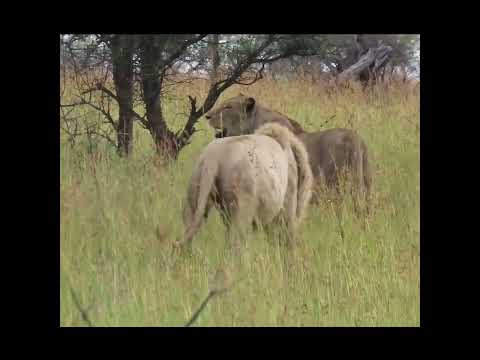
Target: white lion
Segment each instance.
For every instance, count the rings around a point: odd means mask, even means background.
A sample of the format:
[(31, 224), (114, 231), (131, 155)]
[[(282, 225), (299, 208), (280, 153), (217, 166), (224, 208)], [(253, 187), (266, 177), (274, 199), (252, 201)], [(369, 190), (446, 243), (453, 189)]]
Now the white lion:
[(254, 134), (228, 137), (214, 140), (206, 146), (196, 163), (188, 190), (184, 214), (185, 230), (183, 244), (190, 244), (213, 204), (220, 211), (227, 226), (231, 245), (238, 249), (240, 245), (239, 237), (231, 234), (244, 234), (245, 227), (254, 224), (267, 225), (277, 220), (285, 221), (288, 231), (288, 243), (292, 245), (296, 228), (303, 218), (310, 200), (313, 177), (305, 147), (290, 130), (278, 124), (268, 123), (256, 130)]

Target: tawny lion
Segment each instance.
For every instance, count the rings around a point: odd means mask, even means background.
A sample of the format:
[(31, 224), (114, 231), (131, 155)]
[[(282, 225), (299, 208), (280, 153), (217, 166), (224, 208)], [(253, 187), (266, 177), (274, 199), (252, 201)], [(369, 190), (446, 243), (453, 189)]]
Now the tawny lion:
[[(301, 141), (305, 146), (308, 153), (310, 165), (313, 173), (316, 191), (328, 188), (339, 188), (339, 175), (343, 171), (352, 178), (356, 189), (354, 199), (356, 204), (358, 199), (363, 198), (367, 203), (367, 212), (370, 196), (372, 177), (372, 172), (367, 147), (362, 138), (351, 129), (337, 128), (308, 133), (294, 120), (280, 113), (262, 106), (253, 98), (241, 94), (223, 102), (206, 114), (206, 118), (211, 126), (217, 130), (216, 137), (238, 136), (244, 134), (251, 134), (258, 128), (267, 123), (278, 123), (290, 129)], [(317, 200), (318, 196), (312, 198)]]

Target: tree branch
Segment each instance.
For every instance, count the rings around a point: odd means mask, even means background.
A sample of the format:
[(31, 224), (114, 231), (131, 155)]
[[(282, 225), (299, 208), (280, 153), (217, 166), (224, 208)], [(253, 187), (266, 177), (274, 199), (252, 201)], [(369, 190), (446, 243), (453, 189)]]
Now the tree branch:
[(234, 81), (235, 84), (244, 85), (251, 85), (257, 81), (263, 78), (263, 72), (265, 67), (265, 63), (261, 63), (261, 67), (255, 74), (255, 78), (251, 81), (247, 83), (242, 82), (237, 80)]
[(181, 56), (184, 51), (191, 45), (201, 40), (207, 36), (207, 34), (201, 34), (199, 35), (194, 37), (190, 39), (188, 39), (182, 44), (181, 44), (179, 48), (164, 61), (163, 60), (162, 65), (163, 67), (167, 67), (171, 65), (177, 58)]
[(77, 97), (82, 101), (78, 104), (81, 105), (87, 105), (100, 112), (104, 115), (108, 122), (108, 124), (109, 122), (116, 131), (118, 127), (118, 125), (114, 120), (109, 112), (105, 111), (106, 110), (96, 105), (91, 102), (80, 96)]
[[(275, 35), (269, 35), (262, 45), (238, 61), (232, 72), (228, 78), (211, 84), (209, 91), (205, 100), (201, 107), (197, 110), (195, 98), (189, 96), (190, 106), (190, 114), (187, 122), (183, 130), (176, 136), (177, 148), (180, 149), (189, 143), (189, 140), (195, 131), (194, 126), (199, 119), (214, 106), (215, 102), (223, 91), (235, 83), (248, 85), (249, 83), (236, 82), (241, 76), (253, 63), (257, 62), (259, 56), (267, 47), (273, 43), (275, 39)], [(264, 63), (259, 71), (256, 75), (255, 78), (250, 84), (252, 84), (263, 76)]]
[[(105, 93), (118, 102), (119, 102), (118, 97), (111, 91), (100, 83), (97, 83), (95, 88), (92, 88), (85, 91), (81, 93), (82, 95), (93, 92), (94, 91), (101, 91)], [(130, 109), (130, 114), (134, 119), (139, 121), (145, 129), (149, 129), (150, 127), (149, 123), (146, 118), (141, 116), (136, 112), (132, 109)]]
[(103, 92), (118, 102), (119, 102), (118, 98), (112, 91), (107, 88), (101, 83), (97, 83), (94, 88), (91, 88), (82, 92), (81, 95), (86, 95), (84, 94), (90, 93), (94, 91), (101, 91)]

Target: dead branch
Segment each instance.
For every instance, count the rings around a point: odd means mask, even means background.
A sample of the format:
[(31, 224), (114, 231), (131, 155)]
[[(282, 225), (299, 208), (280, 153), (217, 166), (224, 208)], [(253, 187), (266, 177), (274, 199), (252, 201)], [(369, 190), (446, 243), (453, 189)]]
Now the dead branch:
[(349, 80), (357, 80), (364, 71), (369, 70), (376, 74), (381, 67), (385, 66), (389, 59), (392, 51), (393, 51), (392, 47), (383, 44), (376, 48), (371, 48), (363, 55), (359, 59), (356, 63), (352, 65), (348, 68), (338, 75), (338, 81), (343, 82)]
[[(109, 96), (113, 99), (118, 102), (118, 97), (110, 90), (100, 83), (97, 83), (95, 87), (84, 91), (81, 93), (82, 95), (96, 91), (101, 91)], [(134, 120), (138, 120), (142, 125), (145, 129), (149, 129), (150, 125), (145, 116), (141, 116), (132, 109), (129, 109), (130, 113)], [(73, 105), (71, 104), (67, 106), (71, 106)], [(73, 104), (74, 107), (76, 105), (74, 104)]]
[(190, 319), (185, 325), (185, 327), (190, 327), (197, 319), (200, 314), (204, 309), (208, 303), (214, 296), (219, 295), (228, 291), (235, 285), (241, 281), (242, 281), (246, 278), (243, 278), (233, 281), (228, 273), (223, 269), (221, 268), (217, 270), (210, 290), (208, 294), (199, 307), (194, 313)]

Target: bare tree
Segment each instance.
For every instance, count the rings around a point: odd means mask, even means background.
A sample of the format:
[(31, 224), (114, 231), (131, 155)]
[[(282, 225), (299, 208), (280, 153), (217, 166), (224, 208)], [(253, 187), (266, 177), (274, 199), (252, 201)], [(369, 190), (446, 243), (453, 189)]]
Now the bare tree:
[[(117, 142), (112, 136), (112, 130), (116, 132), (118, 128), (118, 122), (111, 113), (111, 96), (93, 96), (94, 91), (100, 88), (95, 84), (103, 84), (109, 81), (111, 67), (103, 66), (110, 63), (110, 54), (105, 49), (99, 36), (91, 35), (61, 35), (61, 56), (60, 113), (61, 129), (67, 134), (71, 144), (75, 144), (76, 138), (86, 135), (91, 145), (94, 138), (103, 138), (116, 147)], [(96, 113), (102, 117), (104, 121), (98, 121), (92, 115)]]

